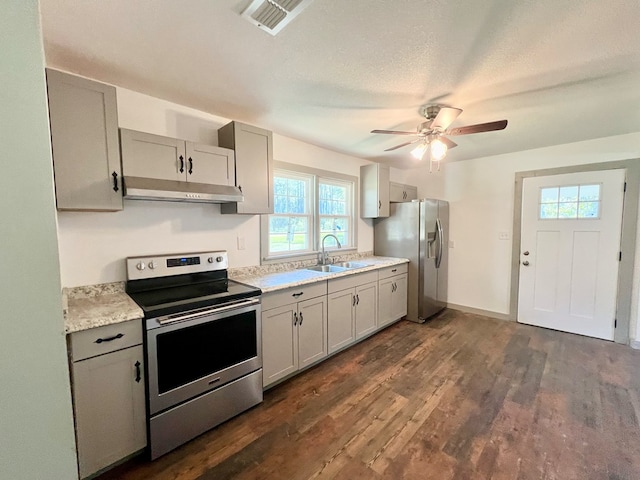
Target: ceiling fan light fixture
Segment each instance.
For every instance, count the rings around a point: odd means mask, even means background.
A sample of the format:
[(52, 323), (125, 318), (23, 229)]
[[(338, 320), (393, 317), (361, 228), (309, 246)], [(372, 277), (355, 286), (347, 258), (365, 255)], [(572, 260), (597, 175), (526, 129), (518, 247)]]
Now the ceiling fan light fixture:
[(420, 143), (416, 148), (411, 151), (411, 154), (415, 159), (420, 160), (422, 159), (426, 151), (427, 151), (428, 145), (427, 143)]
[(443, 159), (446, 155), (448, 148), (446, 144), (439, 139), (434, 139), (430, 144), (430, 149), (431, 159), (434, 161), (439, 161)]

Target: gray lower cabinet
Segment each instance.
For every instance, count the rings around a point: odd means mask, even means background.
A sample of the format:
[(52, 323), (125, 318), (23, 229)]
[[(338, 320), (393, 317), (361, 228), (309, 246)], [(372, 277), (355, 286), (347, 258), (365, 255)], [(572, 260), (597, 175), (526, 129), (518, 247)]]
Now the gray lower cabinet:
[(389, 182), (390, 170), (389, 166), (376, 163), (360, 167), (360, 187), (361, 191), (360, 214), (361, 218), (377, 218), (389, 216), (389, 205), (390, 191)]
[(329, 354), (335, 352), (372, 333), (377, 329), (377, 301), (378, 274), (376, 271), (352, 275), (328, 281), (328, 308), (329, 312), (328, 329), (328, 336)]
[[(271, 295), (267, 294), (263, 295), (262, 323), (263, 386), (266, 387), (318, 361), (327, 356), (327, 310), (326, 281), (319, 284), (297, 289), (291, 289)], [(282, 305), (282, 301), (291, 302), (290, 297), (297, 298), (304, 296), (311, 297), (301, 301)]]
[(235, 160), (236, 185), (242, 191), (244, 198), (243, 202), (221, 204), (221, 212), (227, 214), (273, 214), (273, 143), (272, 132), (253, 126), (234, 121), (218, 129), (218, 141), (219, 145), (235, 151)]
[(329, 354), (337, 351), (349, 345), (355, 341), (355, 296), (354, 289), (348, 289), (328, 294), (328, 307), (331, 313), (328, 324), (328, 328)]
[(408, 185), (390, 182), (390, 202), (394, 203), (405, 202), (409, 202), (413, 200), (417, 199), (417, 187), (415, 186)]
[(47, 68), (46, 73), (57, 209), (62, 210), (117, 211), (123, 207), (116, 96), (116, 88), (114, 87)]
[(122, 155), (123, 173), (125, 177), (139, 177), (178, 181), (184, 181), (218, 185), (235, 185), (235, 156), (232, 150), (218, 146), (199, 144), (193, 142), (126, 129), (120, 129), (120, 138)]
[(142, 334), (141, 322), (137, 320), (120, 324), (97, 328), (71, 334), (70, 339), (73, 397), (80, 478), (85, 478), (144, 448), (146, 443), (145, 397)]
[(401, 318), (407, 314), (407, 282), (406, 263), (403, 268), (398, 267), (398, 274), (379, 279), (378, 326), (383, 327)]

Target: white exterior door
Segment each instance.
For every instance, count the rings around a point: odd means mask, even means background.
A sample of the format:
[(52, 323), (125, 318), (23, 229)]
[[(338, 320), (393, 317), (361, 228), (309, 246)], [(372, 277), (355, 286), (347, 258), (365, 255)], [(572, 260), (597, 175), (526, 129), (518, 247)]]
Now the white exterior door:
[(625, 170), (619, 169), (525, 178), (523, 186), (518, 315), (519, 322), (613, 341), (616, 303)]

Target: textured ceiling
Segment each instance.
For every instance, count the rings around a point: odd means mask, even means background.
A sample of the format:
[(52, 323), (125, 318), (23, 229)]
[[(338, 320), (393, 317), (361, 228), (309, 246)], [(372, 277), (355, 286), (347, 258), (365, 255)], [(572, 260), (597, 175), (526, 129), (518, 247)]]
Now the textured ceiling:
[(459, 146), (448, 153), (448, 161), (453, 161), (640, 131), (640, 2), (636, 0), (482, 0), (315, 0), (275, 37), (265, 33), (239, 16), (248, 0), (107, 0), (40, 0), (47, 65), (52, 66), (233, 119), (269, 128), (279, 133), (345, 153), (398, 166), (413, 166), (408, 147), (387, 153), (382, 151), (407, 139), (368, 133), (373, 129), (414, 130), (421, 121), (420, 105), (434, 102), (464, 109), (453, 127), (507, 118), (510, 125), (503, 131), (456, 137)]

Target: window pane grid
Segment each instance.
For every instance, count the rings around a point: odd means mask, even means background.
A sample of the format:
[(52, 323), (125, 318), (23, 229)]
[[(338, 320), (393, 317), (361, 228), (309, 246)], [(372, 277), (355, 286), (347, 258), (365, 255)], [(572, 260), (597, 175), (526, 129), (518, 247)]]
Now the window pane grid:
[(545, 187), (540, 189), (539, 214), (539, 219), (592, 219), (599, 218), (600, 206), (600, 196), (601, 184), (587, 184), (583, 185), (574, 185), (558, 187)]
[[(293, 170), (276, 169), (274, 175), (274, 214), (268, 216), (267, 246), (269, 255), (308, 253), (319, 250), (322, 238), (328, 234), (334, 234), (339, 240), (342, 247), (354, 247), (355, 232), (352, 233), (354, 220), (353, 215), (354, 207), (353, 202), (354, 182)], [(330, 238), (325, 241), (325, 247), (336, 247), (335, 239)]]

